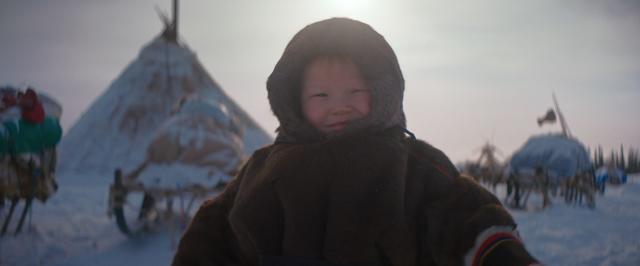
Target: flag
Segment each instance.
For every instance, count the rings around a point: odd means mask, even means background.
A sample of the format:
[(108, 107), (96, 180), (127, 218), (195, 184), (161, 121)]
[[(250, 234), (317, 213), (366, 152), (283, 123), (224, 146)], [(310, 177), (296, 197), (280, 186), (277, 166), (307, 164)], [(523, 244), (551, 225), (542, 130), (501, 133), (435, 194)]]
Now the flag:
[(556, 115), (553, 109), (549, 109), (545, 115), (544, 116), (537, 119), (538, 125), (541, 126), (545, 123), (554, 123), (556, 120)]

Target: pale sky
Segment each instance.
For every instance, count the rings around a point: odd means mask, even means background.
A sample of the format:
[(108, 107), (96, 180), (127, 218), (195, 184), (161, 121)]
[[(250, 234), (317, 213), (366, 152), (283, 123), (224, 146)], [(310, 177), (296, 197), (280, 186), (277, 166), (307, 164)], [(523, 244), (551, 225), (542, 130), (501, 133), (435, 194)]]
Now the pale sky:
[[(268, 104), (265, 82), (291, 37), (305, 25), (323, 19), (338, 16), (350, 17), (370, 24), (387, 39), (397, 54), (406, 80), (405, 107), (409, 130), (444, 151), (455, 161), (476, 158), (474, 151), (487, 140), (492, 140), (507, 157), (533, 134), (561, 131), (558, 124), (539, 128), (534, 121), (553, 105), (551, 94), (555, 92), (574, 135), (588, 146), (603, 145), (606, 152), (621, 145), (640, 147), (640, 2), (635, 0), (584, 1), (580, 0), (485, 1), (331, 0), (230, 1), (182, 0), (180, 8), (180, 34), (215, 80), (267, 131), (272, 132), (278, 126)], [(30, 85), (57, 98), (64, 107), (62, 124), (67, 131), (84, 111), (137, 56), (140, 49), (161, 32), (162, 26), (154, 8), (170, 11), (171, 0), (66, 0), (48, 1), (26, 0), (0, 0), (0, 84)]]

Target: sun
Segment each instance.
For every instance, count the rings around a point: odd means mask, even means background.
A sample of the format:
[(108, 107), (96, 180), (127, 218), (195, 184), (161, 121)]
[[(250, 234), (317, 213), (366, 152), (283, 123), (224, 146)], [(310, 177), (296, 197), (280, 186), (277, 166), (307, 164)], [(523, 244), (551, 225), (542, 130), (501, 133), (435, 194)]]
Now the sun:
[(370, 4), (371, 0), (332, 0), (331, 3), (332, 6), (340, 10), (347, 12), (355, 12), (360, 11), (364, 9), (367, 9)]

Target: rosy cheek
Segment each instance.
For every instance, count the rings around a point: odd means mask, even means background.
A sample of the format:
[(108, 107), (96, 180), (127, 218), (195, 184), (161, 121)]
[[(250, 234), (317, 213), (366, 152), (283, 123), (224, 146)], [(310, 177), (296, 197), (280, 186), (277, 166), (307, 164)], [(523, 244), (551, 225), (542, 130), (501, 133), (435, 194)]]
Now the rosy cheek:
[(312, 124), (314, 125), (318, 124), (318, 121), (321, 120), (322, 114), (321, 106), (319, 102), (318, 101), (310, 100), (304, 104), (303, 108), (306, 120)]
[(355, 98), (356, 103), (357, 101), (358, 111), (362, 113), (362, 115), (366, 115), (369, 113), (371, 104), (371, 100), (369, 94), (370, 93), (363, 93), (359, 95), (358, 95), (356, 99)]

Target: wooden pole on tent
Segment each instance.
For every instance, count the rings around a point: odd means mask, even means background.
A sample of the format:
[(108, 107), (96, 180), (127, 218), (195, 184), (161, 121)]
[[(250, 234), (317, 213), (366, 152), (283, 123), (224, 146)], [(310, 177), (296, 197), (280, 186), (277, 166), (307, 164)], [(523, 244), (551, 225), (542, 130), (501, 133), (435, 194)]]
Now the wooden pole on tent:
[(556, 112), (558, 115), (560, 123), (562, 128), (563, 134), (566, 137), (571, 137), (571, 132), (565, 119), (561, 111), (560, 110), (559, 105), (556, 98), (555, 93), (552, 94), (555, 106)]
[(179, 12), (178, 11), (179, 7), (178, 4), (178, 0), (173, 0), (173, 28), (173, 37), (174, 35), (176, 40), (177, 40), (178, 32), (178, 16)]

